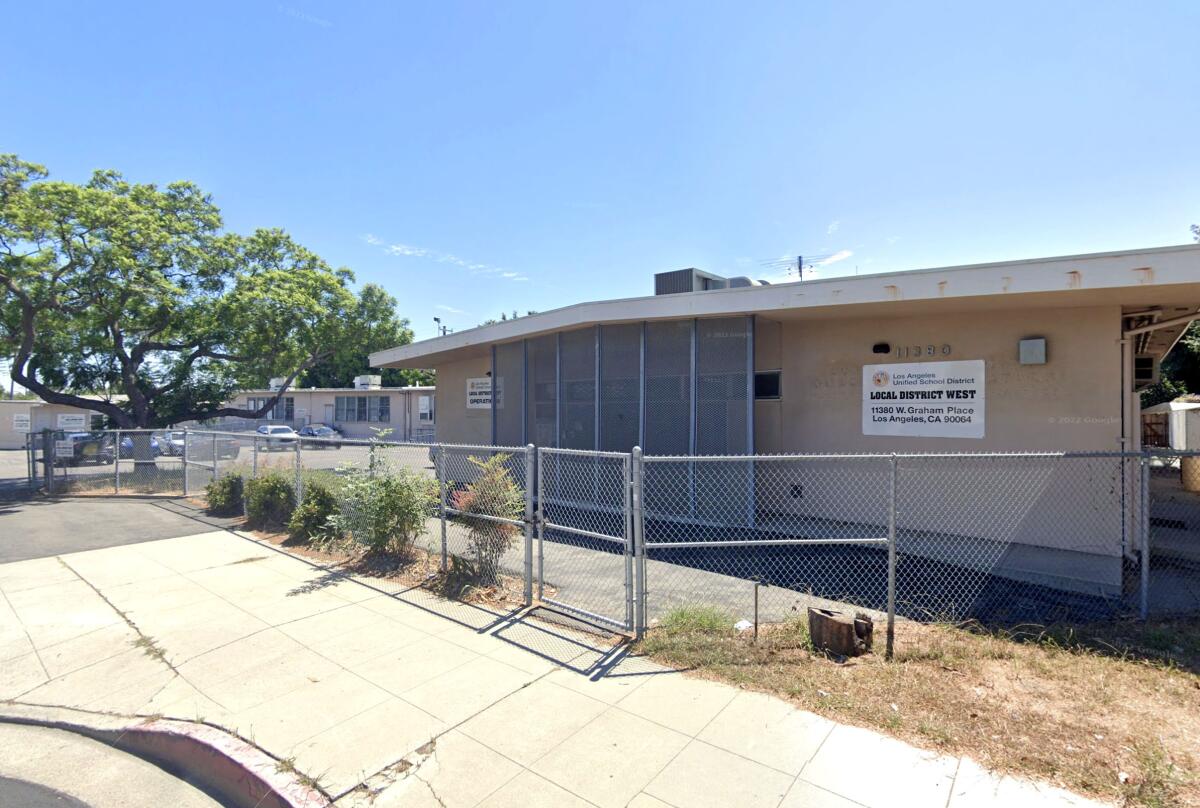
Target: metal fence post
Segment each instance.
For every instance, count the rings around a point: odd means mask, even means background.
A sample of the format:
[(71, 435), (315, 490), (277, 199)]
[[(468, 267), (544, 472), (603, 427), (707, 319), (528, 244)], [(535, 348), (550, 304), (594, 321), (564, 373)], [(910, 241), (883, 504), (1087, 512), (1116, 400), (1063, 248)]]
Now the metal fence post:
[(535, 448), (534, 444), (528, 444), (525, 449), (525, 477), (524, 481), (525, 495), (524, 540), (524, 600), (527, 607), (533, 604), (533, 541), (535, 516), (534, 489), (531, 483), (534, 479), (535, 473)]
[(187, 427), (183, 428), (183, 446), (181, 459), (183, 474), (183, 494), (185, 497), (189, 496), (189, 480), (188, 457), (189, 431)]
[(537, 598), (540, 602), (544, 597), (544, 527), (546, 519), (545, 506), (544, 480), (546, 475), (545, 468), (545, 457), (542, 450), (538, 450), (536, 483), (537, 489), (537, 499), (539, 514), (537, 521)]
[(259, 453), (259, 440), (256, 433), (252, 439), (252, 471), (251, 475), (252, 479), (257, 477)]
[(217, 458), (217, 436), (215, 432), (212, 435), (211, 451), (212, 449), (212, 481), (215, 482), (219, 479), (219, 466)]
[(448, 549), (447, 526), (447, 482), (445, 474), (445, 446), (437, 445), (435, 451), (435, 473), (437, 478), (439, 490), (439, 510), (440, 532), (440, 568), (444, 573), (448, 568)]
[(295, 502), (297, 506), (303, 501), (302, 458), (301, 442), (297, 439), (294, 444), (294, 490)]
[(120, 494), (120, 458), (121, 432), (118, 428), (115, 432), (114, 455), (114, 494)]
[(631, 469), (630, 494), (631, 516), (633, 535), (633, 549), (635, 565), (635, 582), (636, 586), (634, 627), (635, 635), (639, 639), (644, 635), (647, 625), (647, 594), (646, 565), (644, 539), (644, 470), (642, 449), (638, 446), (634, 446), (630, 457)]
[(43, 461), (44, 467), (43, 471), (46, 482), (46, 490), (48, 495), (53, 495), (54, 491), (54, 471), (56, 451), (56, 446), (51, 430), (47, 428), (43, 430), (42, 436), (43, 442)]
[(896, 509), (897, 496), (897, 456), (893, 452), (890, 458), (888, 531), (887, 554), (888, 559), (887, 584), (887, 619), (885, 659), (892, 660), (894, 651), (896, 583), (897, 549)]
[(1150, 567), (1151, 558), (1150, 527), (1150, 499), (1149, 488), (1150, 466), (1148, 453), (1144, 450), (1139, 459), (1140, 465), (1140, 517), (1139, 521), (1140, 543), (1140, 589), (1139, 610), (1140, 618), (1145, 621), (1148, 617), (1149, 607)]

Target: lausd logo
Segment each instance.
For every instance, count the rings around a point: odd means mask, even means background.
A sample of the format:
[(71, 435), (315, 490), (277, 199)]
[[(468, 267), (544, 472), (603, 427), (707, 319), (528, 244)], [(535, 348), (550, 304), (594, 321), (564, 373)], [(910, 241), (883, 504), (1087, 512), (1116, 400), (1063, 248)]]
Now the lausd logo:
[(890, 378), (888, 372), (884, 371), (876, 371), (873, 376), (873, 383), (875, 387), (880, 388), (885, 387), (888, 385)]

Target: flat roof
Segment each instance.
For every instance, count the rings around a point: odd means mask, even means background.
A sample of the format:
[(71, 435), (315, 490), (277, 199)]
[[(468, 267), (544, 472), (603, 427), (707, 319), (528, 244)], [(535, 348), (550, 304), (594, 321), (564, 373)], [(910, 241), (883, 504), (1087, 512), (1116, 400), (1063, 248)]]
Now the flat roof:
[(1146, 307), (1200, 305), (1200, 243), (1175, 246), (910, 270), (747, 287), (579, 303), (533, 315), (482, 326), (372, 353), (369, 360), (371, 367), (428, 368), (445, 361), (482, 355), (493, 344), (596, 324), (766, 313), (777, 319), (813, 319), (854, 316), (901, 316), (933, 311), (974, 310), (1032, 307), (1114, 305)]

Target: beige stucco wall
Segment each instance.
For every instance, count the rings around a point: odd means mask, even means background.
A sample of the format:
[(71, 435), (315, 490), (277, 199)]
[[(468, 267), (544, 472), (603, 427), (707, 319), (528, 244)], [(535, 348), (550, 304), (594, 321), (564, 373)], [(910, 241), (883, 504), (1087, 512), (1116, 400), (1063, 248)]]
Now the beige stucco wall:
[[(777, 430), (770, 421), (756, 425), (757, 453), (885, 453), (1035, 451), (1118, 451), (1120, 434), (1120, 309), (1104, 307), (864, 320), (782, 322), (782, 393)], [(1004, 567), (1013, 547), (1030, 546), (1113, 559), (1086, 569), (1068, 560), (1055, 575), (1085, 575), (1081, 590), (1119, 586), (1123, 534), (1121, 505), (1122, 463), (1116, 459), (988, 459), (973, 460), (901, 459), (897, 479), (898, 522), (902, 531), (930, 531), (920, 539), (928, 553), (972, 568)], [(985, 363), (986, 426), (982, 440), (862, 435), (862, 367), (867, 364), (980, 359)], [(857, 523), (876, 530), (886, 524), (887, 463), (848, 461), (779, 464), (756, 485), (759, 510), (785, 518), (810, 517)], [(1047, 364), (1020, 365), (1017, 341), (1033, 335), (1047, 339)], [(896, 359), (896, 345), (937, 345), (936, 357)], [(892, 344), (892, 355), (874, 355), (871, 347), (880, 341)], [(1048, 559), (1039, 559), (1031, 563), (1045, 568)]]
[(491, 369), (490, 357), (485, 356), (442, 364), (437, 367), (436, 383), (437, 393), (437, 430), (439, 440), (450, 443), (491, 444), (491, 409), (468, 409), (466, 397), (467, 379), (487, 376)]
[[(841, 452), (1071, 450), (1120, 450), (1120, 309), (1114, 306), (1099, 308), (1040, 309), (865, 320), (786, 321), (782, 323), (782, 425), (777, 444), (765, 432), (757, 447), (758, 453), (833, 451)], [(863, 365), (943, 360), (984, 360), (986, 387), (986, 427), (983, 439), (946, 439), (866, 436), (862, 434), (861, 378)], [(1020, 365), (1017, 354), (1019, 339), (1036, 336), (1047, 338), (1047, 361), (1045, 365)], [(926, 359), (896, 359), (895, 346), (938, 345), (939, 355)], [(872, 346), (880, 341), (892, 344), (892, 355), (873, 355)], [(951, 352), (942, 356), (940, 346), (948, 344)]]
[(14, 431), (12, 416), (17, 413), (31, 415), (31, 431), (38, 432), (44, 429), (58, 429), (58, 414), (84, 414), (87, 418), (86, 423), (90, 426), (100, 419), (98, 413), (69, 406), (48, 404), (35, 400), (0, 400), (0, 449), (8, 449), (23, 448), (26, 444), (25, 434)]
[(26, 446), (26, 433), (13, 430), (13, 414), (29, 415), (36, 407), (37, 402), (25, 400), (0, 400), (0, 449), (17, 449)]

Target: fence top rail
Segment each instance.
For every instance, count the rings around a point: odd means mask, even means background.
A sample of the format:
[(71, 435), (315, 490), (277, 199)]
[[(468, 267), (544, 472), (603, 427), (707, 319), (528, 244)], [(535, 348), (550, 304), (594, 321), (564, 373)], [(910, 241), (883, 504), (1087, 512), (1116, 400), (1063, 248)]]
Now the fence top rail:
[(598, 458), (626, 459), (630, 457), (630, 453), (624, 452), (602, 451), (597, 450), (575, 449), (551, 447), (539, 447), (538, 452), (547, 454), (580, 456)]
[(460, 444), (438, 443), (433, 445), (445, 450), (458, 451), (480, 451), (493, 452), (522, 453), (526, 451), (527, 447), (521, 446), (507, 446), (475, 444)]
[(831, 454), (789, 454), (765, 455), (643, 455), (643, 460), (648, 463), (724, 462), (832, 460), (866, 460), (889, 461), (893, 456), (889, 454)]
[(772, 462), (837, 460), (852, 461), (879, 461), (927, 459), (1080, 459), (1084, 458), (1137, 459), (1146, 456), (1141, 452), (1097, 451), (1093, 452), (1081, 451), (999, 452), (951, 452), (861, 453), (806, 453), (758, 455), (646, 455), (642, 458), (648, 463), (729, 462), (767, 461)]

